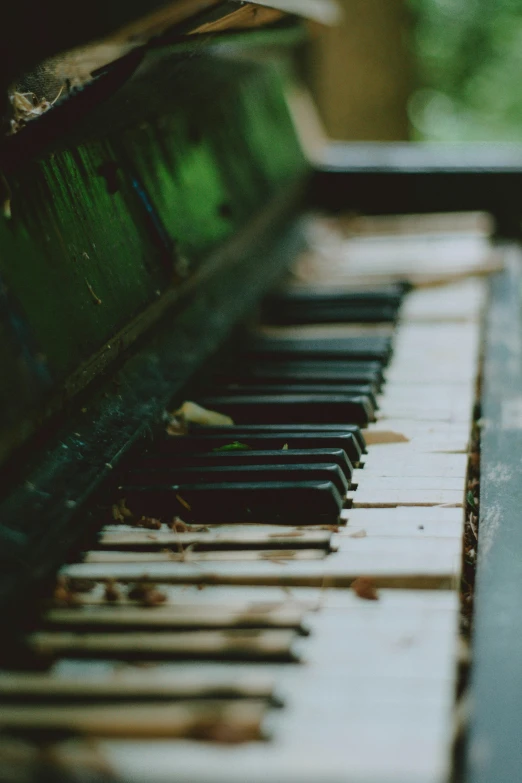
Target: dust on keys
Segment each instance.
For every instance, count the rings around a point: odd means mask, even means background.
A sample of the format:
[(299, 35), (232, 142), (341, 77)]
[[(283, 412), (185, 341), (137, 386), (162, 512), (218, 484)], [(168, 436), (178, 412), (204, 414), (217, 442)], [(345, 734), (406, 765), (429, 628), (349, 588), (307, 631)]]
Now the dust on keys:
[[(38, 627), (23, 641), (25, 654), (48, 664), (47, 671), (4, 672), (0, 677), (1, 727), (8, 732), (52, 735), (56, 757), (74, 761), (82, 740), (55, 740), (65, 734), (95, 736), (95, 751), (118, 781), (190, 780), (205, 783), (356, 781), (443, 783), (449, 774), (458, 641), (459, 585), (468, 452), (480, 346), (480, 318), (484, 297), (482, 273), (492, 267), (484, 216), (453, 216), (316, 221), (309, 251), (296, 267), (294, 279), (266, 303), (264, 321), (243, 349), (195, 397), (195, 402), (235, 419), (235, 425), (193, 428), (186, 437), (160, 438), (125, 467), (114, 502), (116, 520), (106, 525), (81, 562), (64, 565), (54, 600), (45, 605)], [(396, 272), (401, 252), (406, 267)], [(420, 284), (408, 293), (403, 283)]]

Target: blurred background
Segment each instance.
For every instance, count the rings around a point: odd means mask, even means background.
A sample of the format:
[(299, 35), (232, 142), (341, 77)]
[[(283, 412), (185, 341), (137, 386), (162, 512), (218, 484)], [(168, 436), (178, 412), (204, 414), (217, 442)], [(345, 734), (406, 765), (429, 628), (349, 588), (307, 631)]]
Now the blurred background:
[(312, 88), (327, 131), (335, 139), (368, 140), (473, 141), (521, 141), (522, 132), (522, 0), (340, 0), (345, 15), (341, 27), (317, 31), (313, 47)]

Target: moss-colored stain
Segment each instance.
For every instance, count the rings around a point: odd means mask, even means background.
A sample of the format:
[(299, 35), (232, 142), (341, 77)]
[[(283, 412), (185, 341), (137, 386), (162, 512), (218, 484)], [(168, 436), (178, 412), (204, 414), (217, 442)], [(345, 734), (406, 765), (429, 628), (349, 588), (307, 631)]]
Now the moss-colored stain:
[(129, 318), (140, 310), (152, 298), (161, 278), (160, 270), (149, 269), (146, 258), (151, 255), (147, 234), (133, 216), (131, 205), (133, 194), (125, 184), (117, 194), (109, 195), (105, 180), (96, 171), (111, 155), (110, 145), (101, 141), (88, 143), (76, 151), (67, 150), (33, 163), (27, 167), (14, 186), (12, 199), (13, 219), (0, 227), (0, 241), (2, 274), (11, 295), (16, 295), (55, 379), (63, 378), (100, 346)]

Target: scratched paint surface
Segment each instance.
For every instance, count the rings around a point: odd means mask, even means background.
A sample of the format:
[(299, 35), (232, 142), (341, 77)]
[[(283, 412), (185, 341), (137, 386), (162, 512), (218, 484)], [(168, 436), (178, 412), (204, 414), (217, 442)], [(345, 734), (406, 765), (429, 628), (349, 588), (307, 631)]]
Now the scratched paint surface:
[(518, 248), (507, 254), (507, 270), (492, 281), (492, 299), (487, 326), (482, 409), (483, 427), (481, 449), (481, 513), (479, 533), (477, 582), (475, 601), (475, 628), (472, 688), (473, 711), (467, 783), (509, 783), (520, 778), (522, 766), (522, 744), (520, 740), (520, 712), (522, 701), (522, 613), (520, 609), (522, 590), (522, 420), (522, 255)]
[(110, 143), (104, 140), (87, 143), (79, 149), (68, 149), (32, 163), (22, 172), (14, 185), (12, 201), (13, 220), (0, 223), (0, 240), (2, 272), (10, 292), (19, 302), (55, 379), (62, 378), (97, 348), (127, 319), (150, 301), (160, 281), (160, 272), (150, 267), (145, 261), (153, 256), (153, 249), (140, 222), (135, 220), (137, 209), (130, 186), (124, 184), (118, 193), (110, 194), (104, 178), (97, 172), (103, 163), (114, 156)]

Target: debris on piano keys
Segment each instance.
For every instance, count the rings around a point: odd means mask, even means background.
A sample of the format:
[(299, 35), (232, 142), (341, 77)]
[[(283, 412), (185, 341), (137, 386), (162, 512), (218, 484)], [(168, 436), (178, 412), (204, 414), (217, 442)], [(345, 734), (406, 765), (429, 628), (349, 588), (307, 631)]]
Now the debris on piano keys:
[[(292, 70), (278, 61), (281, 43), (303, 41), (294, 16), (269, 28), (270, 47), (252, 58), (245, 32), (220, 47), (200, 40), (195, 58), (188, 15), (174, 34), (107, 66), (55, 111), (29, 94), (16, 94), (16, 132), (3, 141), (17, 208), (0, 238), (5, 289), (19, 307), (0, 326), (0, 349), (14, 415), (0, 457), (14, 460), (25, 487), (1, 504), (2, 529), (15, 531), (0, 574), (0, 601), (10, 620), (19, 609), (15, 598), (41, 574), (60, 573), (15, 636), (39, 671), (20, 671), (18, 659), (0, 672), (0, 730), (46, 743), (49, 736), (72, 732), (83, 749), (96, 736), (118, 780), (277, 781), (397, 780), (441, 782), (449, 778), (457, 661), (455, 654), (461, 578), (467, 607), (473, 592), (467, 568), (475, 563), (477, 527), (476, 476), (467, 473), (469, 435), (480, 349), (484, 275), (499, 267), (487, 215), (373, 217), (337, 218), (303, 214), (305, 184), (329, 177), (327, 169), (312, 171), (299, 148), (283, 87)], [(210, 38), (238, 15), (251, 21), (276, 17), (245, 4), (187, 1), (172, 7), (197, 7), (198, 30)], [(25, 357), (45, 355), (52, 383), (25, 371)], [(15, 449), (33, 437), (46, 448), (21, 467)], [(280, 716), (275, 715), (274, 683), (290, 692)], [(10, 216), (10, 189), (0, 172), (0, 202)], [(275, 723), (274, 742), (264, 743), (266, 718)], [(77, 133), (59, 122), (76, 111)], [(276, 2), (298, 11), (302, 1)], [(25, 161), (25, 138), (36, 142)], [(270, 292), (286, 272), (284, 287)], [(216, 742), (246, 747), (215, 748)], [(350, 184), (349, 201), (360, 197)]]
[(162, 528), (162, 523), (160, 519), (154, 517), (143, 515), (136, 516), (127, 506), (126, 502), (126, 498), (121, 498), (117, 503), (113, 504), (111, 510), (112, 516), (112, 520), (116, 523), (154, 530), (158, 530)]
[(155, 584), (147, 582), (139, 582), (130, 586), (127, 592), (127, 596), (130, 600), (139, 602), (145, 606), (157, 606), (164, 603), (167, 599), (167, 597), (165, 593), (157, 589)]
[(187, 435), (190, 425), (196, 425), (209, 427), (220, 426), (230, 426), (234, 424), (233, 419), (229, 416), (205, 408), (191, 401), (185, 401), (177, 410), (172, 413), (165, 414), (168, 423), (166, 431), (169, 435), (174, 436)]
[(375, 584), (374, 580), (369, 577), (359, 577), (352, 582), (351, 587), (357, 596), (362, 599), (375, 601), (379, 599), (379, 594)]

